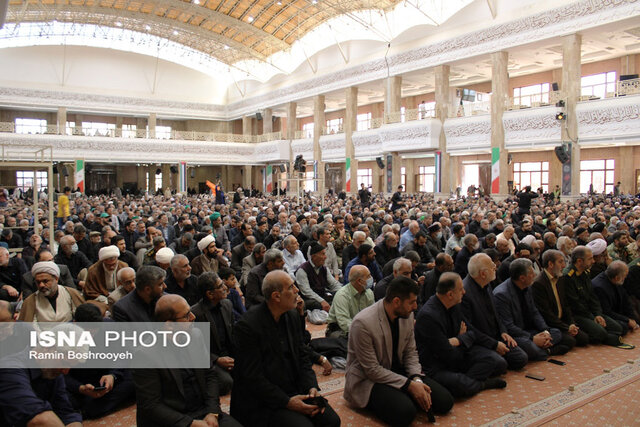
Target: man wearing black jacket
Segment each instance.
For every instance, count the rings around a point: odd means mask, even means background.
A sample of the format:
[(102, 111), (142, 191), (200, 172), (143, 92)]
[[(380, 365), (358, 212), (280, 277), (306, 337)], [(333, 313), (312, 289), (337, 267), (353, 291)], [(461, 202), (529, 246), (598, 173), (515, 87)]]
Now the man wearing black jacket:
[(340, 426), (340, 418), (328, 404), (323, 408), (311, 402), (304, 403), (306, 399), (319, 397), (317, 380), (309, 358), (309, 353), (304, 347), (300, 322), (295, 310), (298, 290), (290, 276), (285, 271), (272, 271), (266, 276), (262, 285), (262, 291), (265, 301), (252, 310), (248, 311), (236, 325), (233, 332), (235, 347), (237, 351), (234, 368), (235, 374), (231, 403), (231, 414), (246, 427), (267, 425), (272, 426)]

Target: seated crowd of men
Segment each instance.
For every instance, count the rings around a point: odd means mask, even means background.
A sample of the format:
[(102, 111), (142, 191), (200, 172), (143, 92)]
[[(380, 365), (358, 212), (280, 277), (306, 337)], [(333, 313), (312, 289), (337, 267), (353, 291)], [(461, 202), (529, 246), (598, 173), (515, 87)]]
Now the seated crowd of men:
[[(309, 310), (327, 311), (326, 337), (347, 344), (345, 398), (354, 408), (367, 408), (389, 425), (410, 425), (420, 410), (430, 417), (449, 412), (456, 398), (473, 396), (483, 390), (507, 387), (504, 372), (521, 369), (528, 363), (567, 353), (575, 346), (603, 344), (631, 350), (621, 337), (640, 327), (640, 207), (629, 197), (546, 204), (524, 192), (499, 204), (487, 198), (436, 202), (429, 197), (397, 194), (389, 202), (381, 195), (340, 199), (327, 194), (321, 208), (314, 199), (246, 198), (235, 204), (215, 205), (208, 196), (168, 199), (160, 196), (140, 198), (77, 197), (70, 201), (72, 216), (60, 218), (54, 241), (49, 243), (45, 202), (40, 203), (38, 224), (29, 223), (31, 205), (18, 199), (0, 211), (0, 321), (47, 322), (193, 322), (210, 322), (210, 369), (48, 369), (2, 370), (0, 382), (0, 418), (4, 425), (73, 425), (85, 418), (99, 418), (134, 400), (137, 404), (137, 424), (142, 426), (291, 425), (340, 426), (340, 417), (321, 396), (312, 364), (321, 365), (326, 376), (332, 372), (331, 361), (313, 349), (304, 323)], [(231, 414), (221, 412), (219, 396), (231, 393)]]

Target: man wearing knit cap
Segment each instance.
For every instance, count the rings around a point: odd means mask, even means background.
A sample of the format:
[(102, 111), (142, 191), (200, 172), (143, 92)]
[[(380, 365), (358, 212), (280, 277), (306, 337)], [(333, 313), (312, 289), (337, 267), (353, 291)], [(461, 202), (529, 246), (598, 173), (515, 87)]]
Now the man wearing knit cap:
[(326, 250), (322, 245), (317, 242), (313, 242), (309, 249), (310, 259), (299, 267), (295, 274), (298, 287), (308, 309), (321, 309), (328, 312), (330, 308), (330, 304), (335, 294), (342, 286), (330, 273), (325, 266), (326, 256)]
[(197, 245), (202, 254), (192, 260), (191, 265), (193, 274), (199, 275), (206, 271), (212, 271), (217, 273), (220, 266), (229, 266), (223, 257), (223, 250), (216, 247), (216, 239), (211, 235), (207, 235), (198, 242)]
[(116, 245), (102, 247), (98, 253), (98, 261), (88, 268), (86, 283), (84, 289), (84, 297), (89, 300), (93, 299), (106, 304), (108, 303), (108, 295), (117, 288), (117, 271), (129, 265), (124, 262), (119, 261), (120, 251)]
[(18, 320), (28, 322), (67, 322), (72, 320), (76, 307), (86, 302), (77, 290), (63, 286), (58, 284), (60, 273), (59, 267), (52, 261), (34, 263), (31, 271), (38, 291), (30, 295), (23, 303)]
[(586, 247), (590, 248), (593, 254), (594, 258), (594, 263), (590, 270), (590, 276), (592, 280), (594, 278), (602, 272), (606, 270), (607, 266), (611, 263), (611, 259), (608, 255), (607, 248), (607, 244), (605, 240), (599, 238), (593, 240), (586, 245)]
[(231, 257), (231, 248), (229, 239), (224, 228), (222, 224), (221, 215), (219, 212), (213, 212), (209, 217), (214, 236), (216, 240), (217, 244), (216, 246), (224, 250), (227, 256), (227, 257)]

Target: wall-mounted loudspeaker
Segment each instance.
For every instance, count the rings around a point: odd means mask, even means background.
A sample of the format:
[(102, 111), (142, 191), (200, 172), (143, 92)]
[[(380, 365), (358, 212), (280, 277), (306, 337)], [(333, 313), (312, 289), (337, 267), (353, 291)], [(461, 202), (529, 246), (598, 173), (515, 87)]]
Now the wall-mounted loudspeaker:
[(262, 114), (259, 112), (257, 112), (255, 116), (258, 121), (262, 120)]
[(156, 175), (160, 175), (162, 172), (161, 168), (157, 168), (155, 173)]
[(57, 164), (54, 164), (53, 167), (53, 172), (54, 174), (58, 174), (58, 169)]
[(69, 175), (69, 173), (65, 165), (60, 165), (60, 167), (62, 174), (64, 177), (68, 177)]
[(195, 177), (196, 173), (194, 168), (191, 168), (190, 172), (190, 176), (193, 180)]
[(177, 174), (178, 172), (178, 168), (175, 166), (170, 166), (170, 172), (173, 174)]
[(559, 90), (559, 86), (557, 82), (553, 82), (552, 85), (552, 89), (553, 91), (557, 91)]
[(569, 155), (565, 147), (563, 146), (559, 146), (555, 147), (555, 153), (559, 161), (563, 164), (567, 163), (570, 159)]
[(385, 165), (381, 157), (377, 157), (376, 160), (376, 162), (378, 166), (380, 169), (384, 169), (385, 167)]

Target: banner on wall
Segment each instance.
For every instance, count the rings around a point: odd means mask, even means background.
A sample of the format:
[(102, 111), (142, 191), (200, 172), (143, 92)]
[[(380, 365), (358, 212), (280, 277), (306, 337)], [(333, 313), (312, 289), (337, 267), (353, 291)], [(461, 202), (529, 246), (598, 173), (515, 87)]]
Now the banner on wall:
[(84, 159), (75, 159), (75, 168), (74, 177), (75, 187), (79, 189), (81, 193), (85, 193), (85, 163)]
[(346, 182), (345, 188), (347, 193), (351, 193), (351, 177), (350, 173), (351, 167), (351, 160), (348, 156), (346, 159), (346, 171), (345, 184)]
[(436, 193), (440, 193), (442, 192), (441, 183), (442, 172), (441, 168), (442, 156), (442, 152), (440, 151), (436, 151), (435, 156), (435, 179), (434, 192)]
[(491, 194), (498, 194), (500, 190), (500, 147), (493, 147), (491, 151), (491, 160), (492, 164), (491, 175)]
[(267, 165), (265, 169), (266, 194), (271, 194), (273, 190), (273, 170), (271, 165)]

